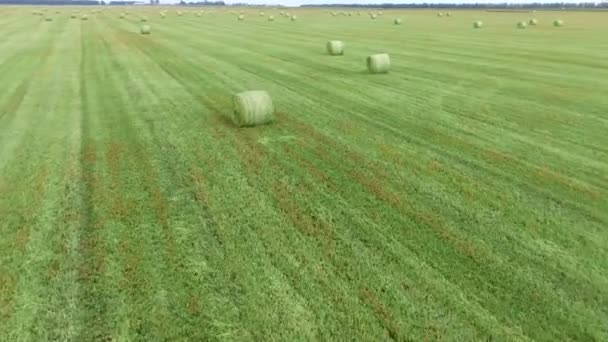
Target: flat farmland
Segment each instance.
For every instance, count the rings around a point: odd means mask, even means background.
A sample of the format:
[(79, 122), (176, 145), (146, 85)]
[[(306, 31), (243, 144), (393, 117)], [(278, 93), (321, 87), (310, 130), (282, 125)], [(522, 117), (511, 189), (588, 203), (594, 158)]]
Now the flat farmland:
[[(343, 9), (282, 9), (298, 17), (294, 22), (273, 9), (242, 9), (245, 20), (237, 21), (236, 9), (205, 8), (201, 17), (194, 8), (139, 8), (0, 7), (0, 341), (37, 341), (390, 340), (401, 341), (608, 341), (608, 12), (566, 12), (504, 13), (454, 10), (451, 17), (437, 17), (437, 11), (386, 10), (373, 21), (366, 11)], [(273, 124), (240, 129), (231, 123), (233, 93), (262, 89), (271, 94), (276, 111)], [(389, 53), (392, 67), (388, 74), (369, 74), (365, 68), (367, 55)], [(344, 56), (329, 56), (324, 49), (328, 39), (345, 42)], [(538, 25), (518, 30), (516, 23), (536, 17)], [(139, 34), (143, 16), (152, 34)], [(332, 16), (328, 11), (353, 11), (353, 16)], [(475, 20), (483, 21), (483, 29), (472, 28)], [(552, 26), (555, 19), (563, 19), (563, 27)]]

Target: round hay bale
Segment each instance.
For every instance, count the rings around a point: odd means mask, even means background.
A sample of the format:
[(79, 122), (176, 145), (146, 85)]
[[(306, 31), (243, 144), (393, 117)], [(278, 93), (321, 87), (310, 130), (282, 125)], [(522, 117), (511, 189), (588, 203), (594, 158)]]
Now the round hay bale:
[(447, 12), (445, 13), (446, 17), (451, 17), (451, 13), (449, 12)]
[(268, 21), (274, 21), (275, 19), (273, 15), (271, 15), (268, 17)]
[(120, 14), (119, 17), (120, 19), (124, 19), (125, 17), (125, 15), (124, 14)]
[(438, 12), (440, 13), (437, 13), (437, 17), (443, 17), (443, 13), (442, 12)]
[(337, 13), (335, 12), (331, 12), (331, 15), (335, 17), (336, 15), (337, 17)]
[(167, 18), (165, 17), (167, 16), (163, 13), (160, 14), (161, 19)]
[(534, 26), (536, 26), (538, 24), (538, 20), (534, 18), (533, 18), (529, 20), (529, 25)]
[(402, 20), (403, 19), (398, 18), (394, 19), (394, 24), (396, 25), (400, 25), (402, 24)]
[(517, 28), (521, 29), (525, 29), (527, 27), (527, 23), (525, 21), (521, 21), (517, 23)]
[(71, 17), (72, 19), (76, 19), (77, 18), (76, 14), (72, 14)]
[(328, 53), (333, 56), (342, 55), (344, 54), (344, 43), (341, 41), (333, 40), (327, 42), (326, 47)]
[(145, 34), (151, 34), (151, 29), (150, 25), (144, 24), (146, 25), (142, 25), (140, 29), (141, 34), (147, 35)]
[(182, 16), (183, 13), (181, 11), (177, 11), (177, 15), (180, 16)]
[(374, 20), (377, 18), (377, 15), (372, 13), (371, 15), (370, 13), (370, 17), (373, 21)]
[(383, 15), (383, 13), (384, 12), (380, 11), (376, 14), (379, 16)]
[(51, 17), (46, 17), (45, 21), (49, 22), (53, 21), (53, 18)]
[(238, 15), (237, 19), (240, 21), (243, 21), (245, 19), (244, 15), (240, 14), (242, 15)]
[(388, 54), (385, 53), (381, 54), (377, 54), (371, 55), (367, 57), (367, 67), (370, 73), (374, 74), (383, 73), (387, 73), (390, 69), (390, 58)]
[(292, 15), (291, 17), (291, 21), (296, 21), (297, 20), (297, 16), (296, 15)]
[(555, 22), (553, 23), (555, 27), (559, 27), (563, 26), (563, 21), (559, 19), (553, 21)]
[(269, 123), (273, 120), (274, 108), (270, 95), (265, 91), (261, 91), (249, 91), (238, 93), (233, 96), (233, 102), (234, 110), (232, 119), (235, 125), (240, 127), (247, 126), (254, 126)]
[(85, 21), (88, 20), (88, 15), (84, 14), (83, 16), (82, 14), (81, 20)]
[(473, 27), (477, 29), (482, 28), (483, 24), (481, 21), (476, 21), (473, 23)]
[(147, 22), (147, 18), (145, 17), (143, 17), (139, 19), (141, 20), (139, 21), (143, 22)]
[(259, 16), (263, 16), (261, 17), (265, 16), (265, 13), (264, 12), (260, 12), (259, 15)]

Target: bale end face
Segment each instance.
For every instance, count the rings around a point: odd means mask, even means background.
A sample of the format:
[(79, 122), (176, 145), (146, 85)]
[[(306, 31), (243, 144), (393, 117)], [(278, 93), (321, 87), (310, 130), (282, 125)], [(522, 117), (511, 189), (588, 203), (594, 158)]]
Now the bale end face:
[(240, 21), (243, 21), (245, 19), (244, 15), (240, 15), (236, 18)]
[(481, 28), (482, 28), (483, 24), (481, 21), (476, 21), (473, 23), (473, 27), (478, 29)]
[(517, 23), (517, 28), (521, 29), (525, 29), (527, 27), (527, 23), (523, 21)]
[(560, 27), (563, 26), (563, 21), (558, 19), (559, 20), (555, 20), (554, 22), (554, 26), (556, 27)]
[(274, 21), (275, 17), (274, 19), (274, 16), (270, 15), (268, 18), (268, 21)]
[(247, 91), (233, 95), (233, 102), (234, 110), (232, 120), (234, 124), (240, 127), (247, 126), (255, 126), (269, 123), (273, 121), (274, 107), (270, 95), (265, 91)]
[(538, 24), (538, 20), (533, 18), (534, 19), (530, 19), (529, 21), (529, 25), (534, 26)]
[(151, 32), (151, 27), (148, 25), (142, 25), (140, 29), (141, 34), (150, 34)]
[(397, 25), (401, 25), (402, 23), (402, 19), (398, 18), (394, 20), (394, 24)]
[(388, 73), (390, 69), (390, 58), (388, 54), (384, 53), (385, 54), (378, 54), (372, 55), (367, 57), (367, 67), (369, 72), (373, 74)]
[(329, 41), (326, 46), (327, 50), (328, 53), (333, 56), (342, 55), (344, 54), (344, 44), (342, 41), (332, 40), (334, 41)]

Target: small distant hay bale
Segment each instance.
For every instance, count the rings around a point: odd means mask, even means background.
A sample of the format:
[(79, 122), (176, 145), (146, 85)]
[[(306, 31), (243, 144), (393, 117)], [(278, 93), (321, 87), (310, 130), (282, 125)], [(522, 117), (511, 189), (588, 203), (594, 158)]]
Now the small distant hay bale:
[(150, 25), (144, 24), (146, 25), (142, 25), (140, 29), (141, 34), (146, 35), (152, 34), (151, 33), (151, 29)]
[(233, 120), (234, 124), (240, 127), (247, 126), (255, 126), (272, 122), (274, 114), (274, 108), (271, 97), (266, 91), (257, 90), (255, 91), (249, 91), (238, 93), (233, 96), (233, 104), (234, 108), (232, 120)]
[(536, 26), (538, 24), (538, 20), (534, 18), (533, 18), (529, 20), (529, 25), (534, 26)]
[(164, 13), (160, 13), (160, 15), (161, 19), (162, 19), (166, 18), (166, 14)]
[(326, 47), (328, 53), (333, 56), (342, 55), (344, 54), (344, 43), (341, 41), (336, 40), (332, 40), (327, 42)]
[(476, 21), (473, 23), (473, 27), (477, 29), (482, 28), (483, 26), (483, 25), (482, 21)]
[(559, 27), (563, 26), (564, 23), (563, 22), (561, 19), (556, 19), (558, 20), (554, 20), (553, 24), (555, 27)]
[(77, 15), (76, 14), (72, 14), (71, 17), (72, 19), (76, 19), (77, 17)]
[(259, 16), (263, 16), (261, 17), (265, 16), (265, 13), (264, 12), (260, 12), (259, 15)]
[(145, 17), (143, 17), (139, 19), (141, 20), (139, 21), (143, 22), (147, 22), (147, 18)]
[(527, 27), (527, 23), (525, 21), (521, 21), (517, 23), (517, 28), (522, 29), (526, 29)]
[(390, 70), (390, 59), (389, 54), (383, 53), (381, 54), (377, 54), (371, 55), (367, 57), (367, 67), (369, 72), (373, 74), (386, 73)]
[(177, 11), (177, 15), (180, 16), (184, 15), (183, 14), (181, 11)]
[(240, 15), (239, 14), (237, 18), (239, 21), (243, 21), (245, 18), (245, 16), (241, 14)]
[(123, 13), (124, 14), (120, 14), (119, 17), (120, 19), (124, 19), (125, 18), (125, 14)]
[(82, 14), (81, 20), (85, 21), (88, 20), (88, 15), (84, 14), (83, 16)]
[(274, 21), (275, 19), (273, 15), (271, 15), (268, 17), (268, 21)]
[(46, 16), (45, 21), (49, 22), (53, 21), (53, 18), (51, 17), (47, 17)]
[(371, 15), (370, 13), (370, 17), (373, 21), (374, 20), (377, 18), (377, 15), (373, 13)]
[(447, 17), (451, 17), (451, 13), (450, 12), (446, 12), (445, 15)]
[(383, 13), (384, 12), (380, 11), (376, 14), (379, 16), (383, 15)]
[(297, 20), (297, 16), (296, 15), (292, 15), (291, 17), (291, 21), (296, 21)]
[(336, 15), (337, 17), (337, 13), (335, 12), (331, 12), (331, 15), (335, 17)]
[(402, 20), (401, 18), (398, 18), (394, 19), (394, 24), (396, 25), (400, 25), (402, 24)]
[(440, 13), (437, 13), (437, 17), (443, 17), (443, 13), (442, 12), (438, 12)]

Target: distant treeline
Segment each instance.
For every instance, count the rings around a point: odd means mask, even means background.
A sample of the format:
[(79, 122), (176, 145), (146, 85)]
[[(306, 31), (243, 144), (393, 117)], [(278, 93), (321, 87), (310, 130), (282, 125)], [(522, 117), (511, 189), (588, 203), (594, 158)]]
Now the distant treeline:
[(366, 8), (386, 8), (384, 9), (399, 8), (427, 9), (431, 8), (464, 9), (553, 9), (578, 9), (601, 8), (608, 8), (608, 2), (598, 3), (563, 3), (557, 2), (555, 3), (521, 3), (517, 4), (513, 3), (466, 3), (442, 4), (434, 3), (418, 3), (396, 4), (389, 3), (383, 4), (329, 4), (301, 5), (301, 7), (343, 7)]
[(225, 6), (225, 5), (224, 1), (212, 1), (192, 2), (186, 2), (182, 0), (181, 0), (179, 4), (181, 5), (194, 6)]

